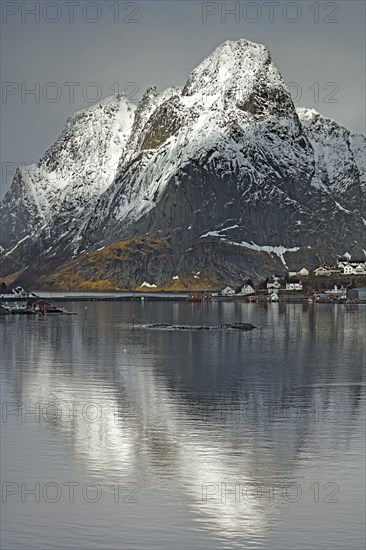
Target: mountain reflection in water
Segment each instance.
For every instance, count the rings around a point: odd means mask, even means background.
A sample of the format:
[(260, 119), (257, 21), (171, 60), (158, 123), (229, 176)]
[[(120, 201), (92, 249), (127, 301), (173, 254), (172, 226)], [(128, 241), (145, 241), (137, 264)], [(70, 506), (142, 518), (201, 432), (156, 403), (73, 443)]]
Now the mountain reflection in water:
[[(91, 548), (154, 547), (168, 548), (174, 541), (174, 521), (151, 535), (155, 544), (133, 538), (150, 510), (143, 503), (151, 500), (157, 514), (166, 512), (157, 496), (174, 495), (184, 500), (179, 507), (172, 496), (171, 512), (176, 521), (183, 505), (189, 513), (185, 520), (191, 546), (199, 548), (291, 548), (291, 528), (282, 529), (287, 517), (303, 529), (298, 548), (310, 548), (316, 534), (315, 548), (337, 547), (349, 540), (346, 524), (352, 513), (347, 504), (352, 484), (362, 486), (362, 435), (365, 416), (365, 306), (219, 303), (201, 304), (171, 303), (89, 303), (85, 321), (83, 304), (72, 304), (80, 314), (75, 318), (58, 317), (1, 319), (0, 329), (4, 367), (2, 371), (2, 401), (30, 409), (39, 403), (40, 423), (20, 420), (20, 415), (10, 414), (4, 424), (9, 446), (4, 456), (5, 479), (49, 479), (47, 469), (54, 459), (54, 440), (65, 449), (71, 468), (82, 472), (81, 478), (108, 486), (119, 480), (136, 483), (139, 503), (134, 508), (135, 525), (105, 525), (109, 547), (94, 539)], [(217, 324), (237, 321), (254, 323), (258, 328), (245, 334), (234, 331), (150, 331), (141, 325), (148, 323), (195, 324)], [(41, 432), (43, 444), (31, 453), (39, 458), (39, 466), (26, 462), (20, 475), (15, 466), (25, 448), (31, 448), (35, 425)], [(31, 537), (35, 547), (44, 547), (31, 526), (32, 512), (23, 504), (20, 528)], [(322, 500), (338, 487), (338, 506), (321, 504), (315, 511), (313, 483), (319, 483)], [(6, 530), (7, 548), (20, 548), (21, 535)], [(61, 532), (48, 533), (49, 548), (62, 548)], [(80, 534), (67, 547), (88, 547)], [(311, 525), (313, 514), (324, 514), (324, 525)], [(91, 532), (96, 521), (93, 517), (99, 509), (97, 505), (88, 512)], [(121, 545), (120, 536), (131, 529), (129, 546)], [(354, 544), (362, 544), (362, 526), (356, 533), (353, 527)], [(103, 502), (113, 518), (113, 503)], [(132, 306), (135, 314), (135, 331), (131, 325)], [(362, 497), (358, 504), (358, 518), (362, 515)], [(79, 503), (74, 522), (85, 503)], [(198, 540), (197, 530), (208, 535)], [(21, 504), (12, 503), (16, 514)], [(335, 486), (325, 489), (327, 482)]]

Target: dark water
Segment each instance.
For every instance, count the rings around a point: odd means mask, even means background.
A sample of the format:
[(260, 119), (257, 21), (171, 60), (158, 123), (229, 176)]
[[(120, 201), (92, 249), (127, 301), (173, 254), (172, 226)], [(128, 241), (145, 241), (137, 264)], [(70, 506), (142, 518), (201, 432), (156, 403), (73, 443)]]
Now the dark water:
[[(2, 549), (26, 549), (218, 549), (229, 548), (279, 550), (363, 549), (365, 544), (365, 350), (366, 306), (217, 303), (208, 304), (148, 303), (98, 303), (66, 304), (78, 316), (0, 317), (2, 424)], [(244, 334), (233, 330), (175, 331), (143, 328), (145, 323), (216, 324), (234, 321), (252, 322), (259, 328)], [(135, 316), (135, 331), (131, 326), (132, 312)]]

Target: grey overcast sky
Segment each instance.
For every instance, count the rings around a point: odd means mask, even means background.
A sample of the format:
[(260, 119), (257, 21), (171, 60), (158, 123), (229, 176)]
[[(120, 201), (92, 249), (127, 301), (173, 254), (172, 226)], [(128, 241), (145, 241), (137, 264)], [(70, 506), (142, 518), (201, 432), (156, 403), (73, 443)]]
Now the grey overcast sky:
[(317, 1), (299, 0), (295, 2), (276, 0), (202, 2), (197, 0), (173, 1), (64, 1), (1, 1), (1, 71), (2, 89), (1, 112), (1, 155), (2, 171), (0, 196), (4, 195), (10, 184), (15, 165), (35, 163), (57, 138), (70, 114), (93, 103), (93, 99), (104, 98), (119, 90), (135, 100), (139, 99), (147, 87), (155, 84), (159, 89), (184, 83), (191, 69), (223, 41), (244, 38), (267, 45), (277, 66), (290, 87), (296, 106), (313, 107), (354, 132), (365, 133), (365, 2), (360, 0)]

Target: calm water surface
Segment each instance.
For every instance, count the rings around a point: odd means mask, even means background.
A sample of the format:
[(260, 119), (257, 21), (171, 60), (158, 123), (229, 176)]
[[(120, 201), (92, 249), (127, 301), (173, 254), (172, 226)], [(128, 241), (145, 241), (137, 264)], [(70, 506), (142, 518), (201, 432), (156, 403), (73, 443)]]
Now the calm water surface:
[[(198, 304), (147, 301), (139, 303), (66, 303), (66, 308), (79, 312), (77, 316), (12, 316), (0, 318), (2, 427), (2, 548), (6, 550), (129, 549), (208, 549), (311, 550), (361, 550), (365, 545), (365, 362), (366, 306), (220, 303)], [(252, 322), (258, 328), (245, 334), (233, 330), (179, 331), (145, 328), (148, 323), (211, 325), (234, 321)], [(130, 324), (134, 313), (135, 329)]]

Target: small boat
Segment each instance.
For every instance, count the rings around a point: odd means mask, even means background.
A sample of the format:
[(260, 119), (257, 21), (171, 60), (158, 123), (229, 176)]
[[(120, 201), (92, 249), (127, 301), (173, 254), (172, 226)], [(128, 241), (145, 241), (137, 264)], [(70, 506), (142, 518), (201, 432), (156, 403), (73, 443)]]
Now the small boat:
[(193, 302), (211, 301), (212, 297), (212, 296), (211, 292), (203, 292), (201, 293), (192, 293), (188, 295), (188, 301)]

